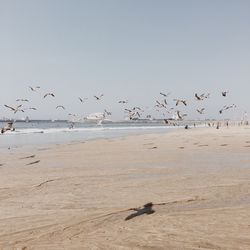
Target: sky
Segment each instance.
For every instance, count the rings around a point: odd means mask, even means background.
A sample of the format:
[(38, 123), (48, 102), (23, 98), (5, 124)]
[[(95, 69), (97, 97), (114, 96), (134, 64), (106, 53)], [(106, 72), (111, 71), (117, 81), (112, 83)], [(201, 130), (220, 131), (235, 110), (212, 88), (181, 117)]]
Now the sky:
[[(174, 106), (173, 98), (185, 98), (188, 102), (188, 108), (181, 108), (183, 113), (188, 113), (190, 118), (217, 118), (219, 109), (225, 105), (236, 104), (238, 108), (224, 113), (223, 118), (239, 118), (244, 111), (250, 113), (250, 103), (249, 99), (250, 81), (250, 0), (97, 0), (0, 0), (0, 87), (0, 117), (10, 117), (21, 118), (27, 115), (34, 119), (66, 119), (69, 112), (83, 116), (106, 109), (112, 112), (112, 119), (124, 119), (123, 108), (136, 106), (147, 107), (147, 112), (157, 116), (153, 109), (156, 99), (160, 97), (159, 92), (171, 92), (168, 102)], [(31, 102), (25, 106), (38, 108), (38, 111), (30, 111), (14, 115), (3, 105), (17, 106), (15, 100), (19, 98), (28, 98)], [(212, 97), (203, 103), (195, 101), (194, 95), (196, 93), (210, 92)], [(206, 108), (205, 115), (199, 116), (195, 109), (202, 107)], [(39, 91), (32, 93), (27, 86), (42, 86)], [(47, 92), (54, 92), (57, 98), (48, 97), (44, 100), (43, 95)], [(104, 99), (97, 103), (93, 96), (104, 93)], [(119, 105), (117, 101), (126, 99), (130, 102), (126, 106)], [(79, 102), (78, 97), (89, 97), (85, 105)], [(222, 98), (220, 93), (225, 90), (229, 91), (227, 98)], [(66, 111), (55, 109), (56, 105), (65, 105)]]

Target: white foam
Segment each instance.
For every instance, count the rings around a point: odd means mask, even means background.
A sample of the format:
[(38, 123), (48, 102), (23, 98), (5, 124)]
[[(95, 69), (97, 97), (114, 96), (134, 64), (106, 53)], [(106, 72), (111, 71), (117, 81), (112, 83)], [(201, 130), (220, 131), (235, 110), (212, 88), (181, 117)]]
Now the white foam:
[(105, 131), (109, 131), (109, 130), (113, 131), (118, 130), (116, 131), (127, 130), (153, 130), (166, 129), (173, 128), (175, 127), (167, 126), (125, 126), (123, 127), (98, 127), (78, 128), (72, 128), (74, 129), (66, 128), (49, 128), (45, 129), (33, 128), (29, 128), (17, 129), (14, 131), (8, 131), (3, 135), (12, 135), (31, 134), (45, 134), (62, 133), (66, 133), (85, 132), (92, 132)]

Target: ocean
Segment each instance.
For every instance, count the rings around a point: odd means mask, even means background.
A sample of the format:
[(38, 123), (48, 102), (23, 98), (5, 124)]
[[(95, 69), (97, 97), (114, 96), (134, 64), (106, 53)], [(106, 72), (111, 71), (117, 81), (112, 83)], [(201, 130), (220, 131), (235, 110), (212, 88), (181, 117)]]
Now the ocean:
[[(94, 139), (119, 137), (131, 135), (135, 135), (153, 133), (163, 133), (177, 127), (173, 126), (167, 126), (163, 121), (155, 122), (136, 122), (138, 121), (130, 122), (106, 122), (100, 125), (96, 123), (75, 123), (73, 128), (70, 128), (71, 123), (64, 121), (32, 121), (28, 122), (14, 122), (15, 131), (8, 131), (4, 134), (0, 134), (0, 148), (17, 147), (36, 145), (57, 144), (61, 143), (82, 141)], [(0, 128), (4, 127), (6, 123), (0, 121)]]

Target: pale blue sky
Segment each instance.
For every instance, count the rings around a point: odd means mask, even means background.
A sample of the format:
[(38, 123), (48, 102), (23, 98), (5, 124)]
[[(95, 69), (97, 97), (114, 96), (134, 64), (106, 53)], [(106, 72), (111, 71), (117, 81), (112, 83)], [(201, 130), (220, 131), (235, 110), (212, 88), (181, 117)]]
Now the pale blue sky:
[[(187, 109), (191, 117), (199, 117), (193, 109), (204, 105), (197, 105), (193, 98), (194, 92), (211, 91), (211, 99), (206, 101), (207, 117), (217, 117), (218, 110), (222, 105), (234, 103), (238, 105), (238, 112), (250, 111), (250, 4), (249, 0), (150, 0), (88, 0), (0, 0), (0, 87), (0, 117), (12, 115), (2, 104), (14, 105), (17, 98), (24, 97), (32, 100), (31, 106), (39, 107), (39, 112), (27, 112), (31, 118), (65, 118), (70, 111), (83, 116), (92, 112), (103, 111), (104, 108), (113, 111), (113, 119), (123, 118), (122, 106), (117, 104), (118, 99), (128, 99), (131, 103), (128, 107), (135, 105), (152, 106), (160, 91), (172, 91), (171, 99), (178, 97), (187, 98), (192, 105)], [(55, 91), (56, 99), (42, 100), (41, 95), (49, 91)], [(41, 92), (33, 94), (27, 89), (29, 85), (41, 85)], [(92, 96), (101, 93), (105, 95), (103, 101), (97, 105)], [(81, 105), (77, 99), (78, 96), (91, 98), (86, 104)], [(68, 110), (64, 112), (55, 110), (55, 105), (64, 104)], [(229, 90), (230, 94), (227, 99), (219, 97), (222, 90)], [(235, 117), (235, 112), (225, 115)], [(24, 116), (19, 113), (16, 117)]]

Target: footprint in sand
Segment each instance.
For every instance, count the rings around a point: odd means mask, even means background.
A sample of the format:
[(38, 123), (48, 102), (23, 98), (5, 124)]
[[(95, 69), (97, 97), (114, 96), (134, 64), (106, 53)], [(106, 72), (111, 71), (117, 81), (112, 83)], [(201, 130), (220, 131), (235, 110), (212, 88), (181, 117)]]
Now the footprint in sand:
[(155, 143), (144, 143), (146, 144), (142, 144), (145, 145), (153, 145)]
[(36, 164), (40, 162), (40, 160), (36, 160), (38, 161), (31, 162), (27, 164), (26, 165), (26, 166), (31, 165), (32, 165)]
[(219, 146), (228, 146), (228, 144), (222, 144)]
[(159, 148), (155, 146), (153, 147), (147, 149), (155, 149)]
[(199, 147), (207, 147), (209, 145), (207, 144), (201, 144), (203, 145), (199, 145)]
[(180, 149), (184, 149), (186, 147), (177, 147)]
[(49, 148), (39, 148), (38, 151), (45, 151), (51, 149)]
[(22, 160), (23, 159), (28, 159), (33, 158), (37, 155), (32, 155), (28, 156), (25, 157), (20, 158), (18, 158)]

